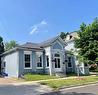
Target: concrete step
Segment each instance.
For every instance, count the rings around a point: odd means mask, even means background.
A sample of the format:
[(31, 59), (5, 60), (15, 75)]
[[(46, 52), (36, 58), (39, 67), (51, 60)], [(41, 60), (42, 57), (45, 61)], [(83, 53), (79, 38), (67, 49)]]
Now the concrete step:
[(66, 73), (62, 72), (57, 72), (56, 71), (55, 76), (60, 77), (66, 77)]

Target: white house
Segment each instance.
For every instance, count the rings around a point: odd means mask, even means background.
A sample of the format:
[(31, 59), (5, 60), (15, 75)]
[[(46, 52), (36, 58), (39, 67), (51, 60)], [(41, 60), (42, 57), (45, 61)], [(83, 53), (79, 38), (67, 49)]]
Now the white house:
[[(85, 65), (82, 61), (79, 65), (79, 62), (76, 56), (76, 53), (74, 52), (74, 55), (67, 54), (68, 61), (66, 65), (67, 71), (65, 71), (69, 73), (70, 72), (78, 73), (77, 72), (78, 66), (79, 68), (80, 74), (89, 74), (89, 67), (86, 63)], [(77, 32), (72, 32), (70, 33), (69, 33), (65, 39), (65, 41), (67, 44), (65, 47), (65, 51), (75, 51), (77, 50), (74, 45), (74, 39), (77, 38), (78, 38), (78, 36)]]

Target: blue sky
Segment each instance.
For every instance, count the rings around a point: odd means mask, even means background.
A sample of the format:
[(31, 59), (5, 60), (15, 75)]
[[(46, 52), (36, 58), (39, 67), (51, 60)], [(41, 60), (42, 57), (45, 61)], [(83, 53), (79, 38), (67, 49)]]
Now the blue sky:
[(63, 31), (66, 32), (71, 32), (79, 29), (80, 24), (83, 22), (87, 23), (86, 24), (90, 23), (95, 19), (93, 18), (98, 17), (98, 0), (0, 0), (0, 37), (1, 35), (6, 43), (6, 41), (15, 40), (20, 43), (24, 43), (29, 41), (34, 42), (40, 42), (57, 35), (61, 32)]

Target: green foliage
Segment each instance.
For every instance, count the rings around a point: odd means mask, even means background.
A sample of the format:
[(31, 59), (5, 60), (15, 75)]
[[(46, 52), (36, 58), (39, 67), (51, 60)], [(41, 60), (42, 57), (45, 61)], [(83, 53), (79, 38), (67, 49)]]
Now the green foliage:
[(4, 52), (4, 48), (3, 39), (4, 38), (0, 37), (0, 54)]
[(5, 49), (6, 51), (11, 49), (17, 46), (18, 46), (17, 42), (13, 40), (9, 42), (6, 42), (5, 45)]
[(79, 53), (81, 57), (82, 55), (84, 62), (85, 60), (85, 63), (93, 64), (97, 63), (98, 65), (98, 19), (96, 18), (93, 22), (91, 25), (90, 23), (87, 27), (83, 22), (82, 25), (81, 24), (80, 29), (78, 33), (79, 38), (77, 39), (75, 39), (75, 47), (79, 49)]
[(62, 39), (65, 39), (68, 33), (62, 32), (61, 31), (60, 36)]

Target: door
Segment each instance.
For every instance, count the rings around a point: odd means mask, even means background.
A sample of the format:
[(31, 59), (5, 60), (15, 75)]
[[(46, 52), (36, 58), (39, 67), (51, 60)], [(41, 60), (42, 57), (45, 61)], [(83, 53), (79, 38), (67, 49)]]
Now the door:
[(61, 70), (61, 59), (60, 54), (54, 54), (54, 58), (55, 62), (54, 64), (54, 68), (56, 72), (60, 72)]

